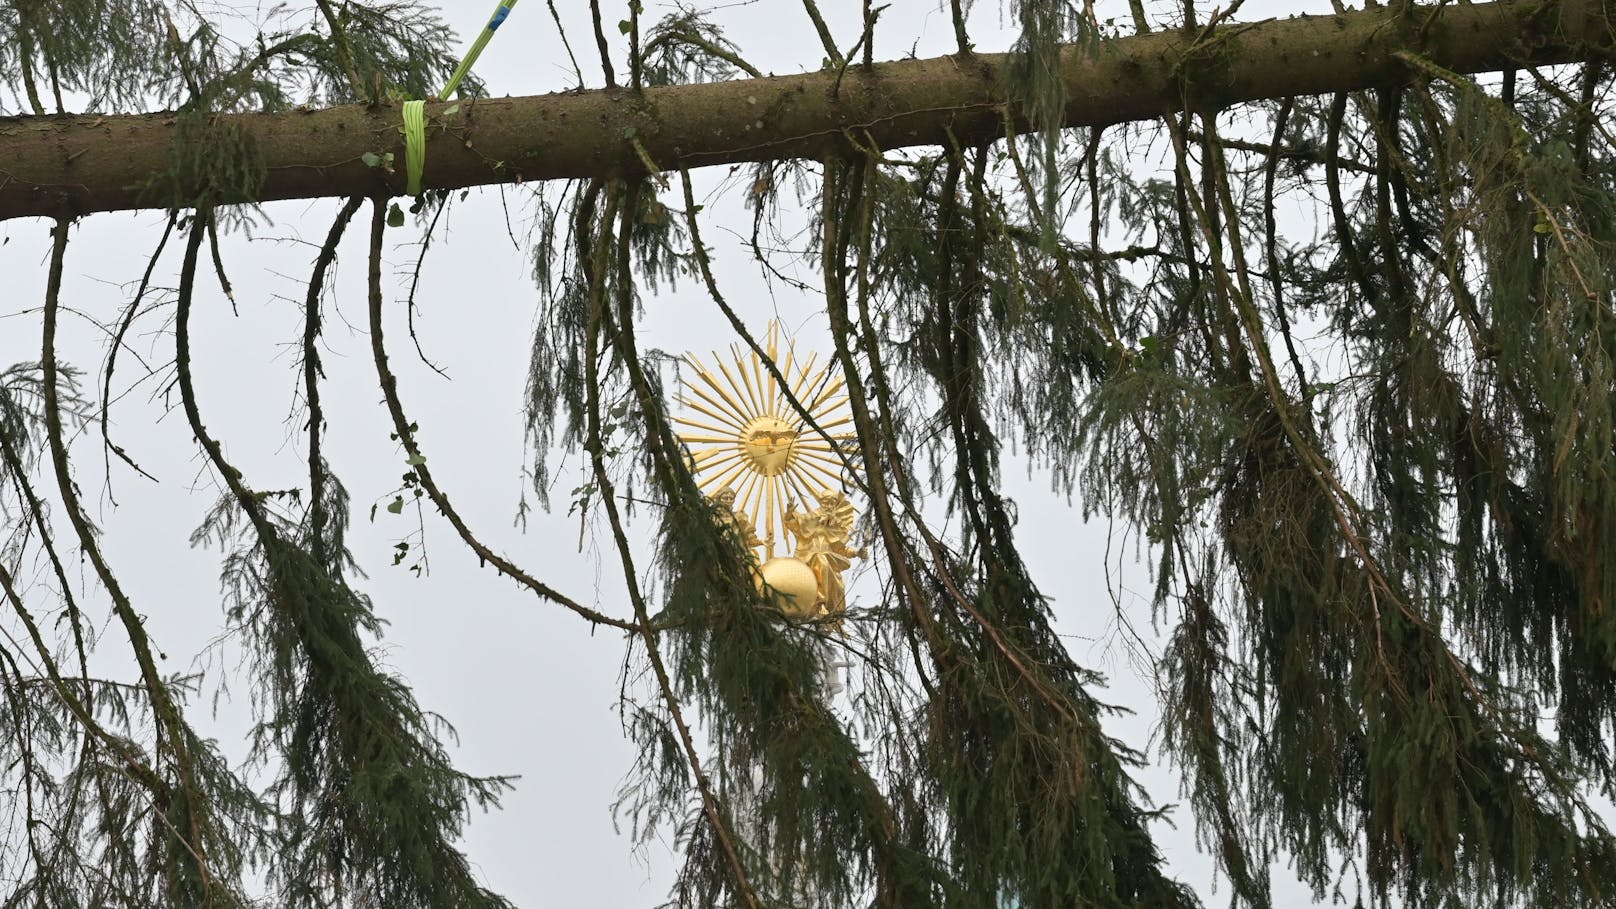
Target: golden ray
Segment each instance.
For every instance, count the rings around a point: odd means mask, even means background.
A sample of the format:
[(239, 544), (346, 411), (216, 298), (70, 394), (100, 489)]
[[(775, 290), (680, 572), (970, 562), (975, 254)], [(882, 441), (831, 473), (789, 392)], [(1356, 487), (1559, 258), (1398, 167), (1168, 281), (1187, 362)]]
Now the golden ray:
[(840, 486), (840, 464), (835, 462), (805, 459), (798, 464), (802, 476), (817, 483), (823, 482), (828, 484), (830, 488), (836, 488)]
[[(738, 400), (708, 372), (702, 372), (701, 379), (709, 388), (702, 388), (698, 385), (693, 385), (690, 390), (718, 408), (728, 412), (738, 422), (747, 423), (747, 404), (743, 401)], [(708, 389), (714, 392), (709, 396)], [(718, 395), (717, 399), (712, 395)]]
[(822, 468), (818, 468), (816, 473), (805, 472), (803, 476), (806, 484), (816, 490), (839, 490), (849, 488), (843, 481), (840, 471), (828, 471)]
[(741, 487), (737, 496), (737, 501), (743, 510), (755, 521), (758, 515), (757, 496), (761, 483), (760, 476), (753, 472), (748, 472), (740, 482)]
[[(805, 367), (798, 367), (795, 358), (795, 350), (787, 355), (787, 360), (781, 370), (781, 376), (789, 386), (790, 396), (807, 411), (814, 412), (804, 404), (803, 388), (803, 379), (802, 375), (792, 378), (792, 369), (805, 369)], [(781, 398), (781, 412), (789, 412), (794, 417), (802, 417), (787, 399), (787, 388), (779, 388), (779, 398)], [(819, 354), (808, 354), (808, 362), (812, 363)]]
[(755, 359), (756, 354), (737, 352), (737, 359), (734, 364), (737, 372), (753, 404), (755, 415), (767, 414), (768, 410), (762, 388), (753, 384), (751, 373), (748, 368), (747, 358)]
[[(775, 404), (777, 412), (781, 414), (794, 414), (794, 410), (787, 399), (787, 387), (776, 381), (772, 381), (771, 375), (771, 383), (775, 396)], [(781, 376), (789, 384), (794, 357), (794, 348), (788, 348), (785, 361), (782, 365), (777, 360), (775, 366)]]
[[(757, 384), (762, 412), (771, 413), (775, 411), (772, 400), (772, 390), (769, 386), (773, 384), (771, 380), (765, 382), (765, 373), (762, 366), (762, 362), (755, 350), (751, 356), (750, 360), (753, 376)], [(770, 359), (773, 359), (771, 351)]]
[(765, 339), (764, 350), (769, 360), (774, 361), (778, 360), (779, 331), (777, 323), (771, 321), (766, 330), (765, 335)]
[(817, 392), (823, 388), (828, 381), (826, 373), (827, 369), (823, 366), (815, 376), (804, 376), (800, 382), (795, 393), (803, 404), (804, 408), (812, 412), (814, 408), (814, 403)]
[(723, 475), (727, 474), (734, 465), (726, 465), (715, 468), (704, 468), (703, 471), (705, 475), (701, 481), (703, 488), (710, 487), (715, 490), (722, 488), (722, 484), (721, 480)]
[(799, 366), (799, 375), (793, 383), (793, 387), (796, 388), (800, 382), (807, 378), (818, 358), (818, 351), (810, 352), (808, 359)]
[(783, 414), (778, 389), (778, 384), (773, 378), (765, 365), (766, 360), (755, 356), (753, 362), (753, 372), (768, 412), (775, 415)]
[(804, 382), (794, 393), (805, 411), (817, 422), (829, 412), (825, 406), (825, 395), (816, 392), (822, 385), (824, 378), (822, 376), (810, 381)]
[[(722, 400), (724, 405), (728, 408), (738, 417), (743, 419), (748, 416), (750, 409), (748, 403), (739, 396), (733, 388), (727, 387), (714, 376), (711, 371), (703, 367), (698, 374), (705, 386)], [(700, 394), (706, 394), (700, 386), (690, 385), (688, 390)], [(718, 366), (722, 371), (723, 365), (720, 361)]]
[[(841, 454), (828, 452), (804, 452), (805, 463), (813, 463), (828, 466), (839, 472), (844, 462), (844, 458)], [(812, 462), (805, 459), (812, 457)]]
[(719, 448), (707, 447), (691, 451), (687, 445), (689, 453), (687, 457), (687, 466), (696, 471), (710, 471), (717, 463), (713, 460), (723, 453)]
[(777, 483), (768, 483), (764, 488), (766, 529), (765, 542), (765, 559), (772, 559), (774, 555), (775, 521), (776, 507), (776, 491)]
[(746, 470), (746, 465), (742, 463), (723, 469), (713, 478), (712, 485), (715, 490), (719, 490), (727, 486), (733, 487)]
[(789, 484), (798, 502), (793, 504), (802, 504), (816, 500), (814, 487), (804, 477), (794, 473), (790, 479)]
[(811, 455), (814, 461), (810, 462), (805, 459), (804, 464), (816, 464), (833, 469), (839, 469), (842, 465), (841, 459), (826, 453), (815, 452), (811, 453), (804, 453), (805, 458)]
[[(762, 414), (763, 410), (752, 391), (750, 384), (742, 381), (737, 381), (730, 372), (728, 364), (719, 361), (718, 367), (731, 386), (733, 392), (738, 396), (744, 396), (750, 408), (749, 415), (754, 417)], [(745, 373), (739, 362), (736, 362), (736, 371), (741, 374), (744, 380)]]
[(815, 412), (822, 412), (827, 414), (841, 409), (847, 405), (848, 397), (845, 393), (838, 397), (817, 407)]
[[(714, 425), (686, 417), (678, 417), (675, 421), (682, 425), (718, 433), (732, 433), (744, 429), (744, 424), (735, 426), (726, 426)], [(686, 402), (688, 406), (691, 402)]]
[(711, 468), (711, 474), (724, 478), (724, 483), (734, 486), (742, 473), (751, 473), (750, 466), (746, 458), (742, 457), (732, 462), (726, 462)]
[[(777, 414), (784, 414), (792, 412), (785, 397), (785, 390), (772, 374), (765, 368), (764, 375), (770, 390), (771, 406)], [(773, 364), (774, 370), (789, 380), (789, 371), (787, 366), (783, 368), (777, 352), (771, 350), (769, 362)], [(789, 351), (787, 357), (789, 361)]]
[(799, 476), (817, 483), (827, 478), (833, 487), (839, 484), (840, 464), (826, 460), (805, 458), (797, 464)]
[[(749, 410), (745, 402), (737, 398), (730, 390), (725, 388), (714, 378), (710, 372), (704, 368), (698, 373), (701, 378), (722, 400), (723, 406), (728, 408), (743, 426), (749, 414)], [(699, 387), (691, 385), (686, 385), (690, 391), (712, 401), (710, 397)], [(720, 363), (718, 367), (722, 370), (724, 364)]]
[(821, 412), (827, 409), (842, 406), (842, 402), (835, 401), (836, 396), (844, 393), (846, 379), (839, 374), (826, 377), (816, 388), (812, 402), (809, 406), (810, 411)]
[(732, 460), (728, 459), (721, 460), (709, 459), (707, 461), (693, 464), (693, 469), (700, 474), (709, 477), (713, 475), (716, 471), (725, 470), (734, 465)]
[(842, 392), (845, 385), (844, 377), (837, 375), (830, 379), (808, 408), (812, 412), (818, 413), (823, 408), (832, 408), (841, 406), (846, 400), (845, 396), (841, 399), (827, 404), (834, 396)]
[(824, 380), (831, 364), (827, 363), (818, 367), (817, 372), (813, 368), (818, 359), (816, 353), (802, 371), (799, 380), (809, 383), (805, 387), (813, 387)]
[(734, 413), (727, 409), (727, 405), (710, 397), (700, 389), (691, 389), (702, 401), (685, 398), (684, 404), (722, 423), (727, 424), (734, 429), (739, 429), (745, 426), (746, 420), (744, 414)]
[(803, 471), (804, 478), (818, 483), (820, 477), (824, 479), (826, 488), (835, 488), (839, 486), (841, 478), (833, 471), (804, 460), (800, 466)]
[(722, 468), (727, 469), (731, 462), (744, 460), (744, 455), (733, 451), (718, 451), (713, 454), (722, 456), (701, 459), (697, 461), (696, 469), (702, 471), (710, 471)]

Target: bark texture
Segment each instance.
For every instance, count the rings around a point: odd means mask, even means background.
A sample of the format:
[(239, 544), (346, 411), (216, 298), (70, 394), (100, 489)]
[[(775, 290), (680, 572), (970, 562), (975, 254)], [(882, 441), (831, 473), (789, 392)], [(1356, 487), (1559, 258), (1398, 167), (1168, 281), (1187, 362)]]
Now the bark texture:
[[(445, 103), (429, 104), (425, 187), (456, 188), (496, 183), (615, 175), (657, 169), (856, 154), (856, 145), (886, 149), (945, 143), (951, 133), (962, 145), (992, 140), (1006, 131), (1008, 55), (981, 54), (886, 63), (844, 70), (633, 91), (603, 90), (462, 102), (452, 114)], [(1615, 46), (1611, 0), (1508, 1), (1474, 5), (1408, 6), (1150, 34), (1065, 48), (1066, 126), (1100, 126), (1150, 118), (1187, 107), (1209, 109), (1257, 99), (1361, 89), (1407, 81), (1411, 74), (1396, 52), (1414, 52), (1451, 71), (1469, 73), (1607, 57)], [(173, 113), (0, 118), (0, 219), (174, 206), (196, 194), (175, 151), (182, 118)], [(220, 115), (218, 125), (245, 137), (244, 163), (264, 174), (251, 197), (215, 199), (223, 203), (403, 192), (404, 153), (398, 108), (351, 105), (322, 110)], [(394, 174), (367, 164), (365, 156), (392, 153)]]

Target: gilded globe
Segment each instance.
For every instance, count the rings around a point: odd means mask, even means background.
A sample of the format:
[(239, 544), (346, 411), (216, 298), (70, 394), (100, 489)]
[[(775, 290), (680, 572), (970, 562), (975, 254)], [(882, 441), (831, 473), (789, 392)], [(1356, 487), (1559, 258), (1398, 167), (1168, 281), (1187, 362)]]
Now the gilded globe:
[(809, 618), (817, 613), (818, 581), (811, 567), (803, 561), (793, 557), (777, 557), (764, 562), (759, 569), (759, 589), (767, 595), (769, 587), (779, 594), (782, 611), (790, 618)]

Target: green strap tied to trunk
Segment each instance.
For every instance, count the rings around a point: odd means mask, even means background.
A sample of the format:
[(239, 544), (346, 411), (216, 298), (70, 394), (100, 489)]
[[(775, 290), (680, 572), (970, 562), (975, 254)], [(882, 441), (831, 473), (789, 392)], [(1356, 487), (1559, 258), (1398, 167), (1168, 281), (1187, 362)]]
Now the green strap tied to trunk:
[[(426, 148), (424, 100), (405, 101), (402, 109), (405, 140), (405, 156), (408, 194), (417, 197), (421, 194), (421, 184)], [(519, 0), (500, 0), (486, 25), (453, 73), (445, 87), (436, 97), (440, 99), (449, 98), (459, 85), (483, 50)]]

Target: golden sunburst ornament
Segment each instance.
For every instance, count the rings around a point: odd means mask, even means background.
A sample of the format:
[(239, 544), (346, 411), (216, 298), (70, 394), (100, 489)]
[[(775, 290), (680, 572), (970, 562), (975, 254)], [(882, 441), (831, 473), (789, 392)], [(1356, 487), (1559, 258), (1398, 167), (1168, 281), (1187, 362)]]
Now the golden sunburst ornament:
[(789, 385), (790, 396), (802, 405), (822, 434), (804, 420), (756, 352), (734, 344), (728, 359), (715, 352), (712, 370), (695, 357), (686, 355), (692, 370), (684, 377), (681, 403), (697, 415), (675, 418), (688, 430), (679, 437), (691, 449), (694, 469), (703, 492), (716, 499), (733, 499), (733, 512), (749, 521), (765, 561), (774, 559), (777, 549), (787, 550), (785, 537), (801, 536), (787, 517), (799, 503), (815, 509), (828, 497), (841, 496), (843, 461), (835, 446), (853, 435), (842, 428), (851, 423), (842, 377), (817, 363), (817, 354), (798, 361), (794, 344), (788, 342), (782, 359), (778, 325), (771, 322), (762, 347)]
[(823, 620), (833, 630), (839, 630), (848, 604), (844, 573), (866, 553), (850, 544), (857, 511), (842, 491), (844, 459), (838, 449), (855, 435), (841, 428), (852, 423), (842, 378), (817, 365), (815, 355), (800, 363), (790, 343), (782, 361), (778, 325), (770, 324), (761, 358), (757, 351), (732, 346), (729, 362), (715, 352), (715, 373), (694, 357), (688, 357), (694, 373), (683, 381), (682, 403), (701, 416), (676, 418), (691, 431), (679, 437), (693, 448), (692, 468), (704, 493), (714, 501), (758, 562), (755, 575), (760, 589), (790, 618)]

